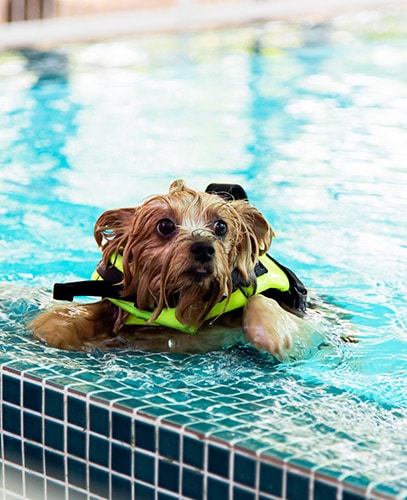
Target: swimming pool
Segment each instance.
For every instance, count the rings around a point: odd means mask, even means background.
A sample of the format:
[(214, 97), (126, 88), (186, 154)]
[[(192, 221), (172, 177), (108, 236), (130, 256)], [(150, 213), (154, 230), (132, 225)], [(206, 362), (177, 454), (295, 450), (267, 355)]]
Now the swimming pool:
[[(17, 498), (129, 498), (132, 493), (138, 498), (344, 498), (403, 498), (407, 495), (406, 250), (406, 115), (407, 91), (403, 12), (383, 16), (373, 12), (316, 25), (274, 23), (231, 30), (172, 36), (164, 35), (60, 47), (47, 51), (6, 52), (0, 55), (0, 123), (1, 235), (0, 354), (2, 389), (2, 493)], [(170, 182), (180, 176), (197, 189), (215, 181), (238, 182), (245, 187), (252, 202), (267, 215), (277, 234), (271, 252), (304, 280), (320, 313), (320, 327), (327, 335), (327, 344), (308, 360), (276, 365), (273, 360), (242, 346), (219, 352), (188, 356), (126, 352), (66, 353), (33, 342), (25, 329), (26, 321), (51, 302), (50, 288), (54, 282), (88, 278), (100, 256), (92, 237), (93, 222), (104, 209), (138, 204), (146, 195), (166, 191)], [(355, 334), (359, 344), (343, 344), (340, 335)]]

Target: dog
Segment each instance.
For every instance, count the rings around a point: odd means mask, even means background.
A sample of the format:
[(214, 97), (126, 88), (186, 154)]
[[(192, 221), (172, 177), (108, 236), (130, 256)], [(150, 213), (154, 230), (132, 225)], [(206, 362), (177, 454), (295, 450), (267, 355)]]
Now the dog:
[[(103, 255), (92, 281), (72, 285), (86, 290), (100, 286), (102, 299), (88, 304), (64, 304), (47, 310), (34, 319), (30, 326), (33, 336), (52, 347), (70, 350), (124, 347), (140, 350), (185, 353), (201, 353), (219, 349), (237, 342), (247, 343), (282, 360), (301, 357), (311, 340), (311, 329), (304, 318), (306, 297), (306, 290), (296, 276), (266, 255), (275, 234), (263, 214), (250, 204), (245, 193), (237, 197), (221, 189), (200, 192), (186, 186), (183, 180), (176, 180), (171, 184), (168, 194), (152, 196), (139, 206), (106, 211), (95, 223), (94, 235)], [(264, 276), (272, 284), (260, 284)]]

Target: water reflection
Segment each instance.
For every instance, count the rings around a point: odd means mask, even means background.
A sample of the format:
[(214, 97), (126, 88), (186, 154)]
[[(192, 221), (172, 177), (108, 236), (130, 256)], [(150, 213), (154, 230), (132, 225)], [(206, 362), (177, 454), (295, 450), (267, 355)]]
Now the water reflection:
[[(2, 275), (9, 280), (27, 277), (43, 279), (59, 268), (66, 274), (67, 263), (63, 255), (69, 248), (76, 247), (80, 236), (78, 229), (84, 220), (86, 233), (82, 237), (85, 246), (89, 246), (91, 224), (85, 224), (90, 215), (94, 217), (91, 207), (81, 207), (66, 203), (60, 199), (56, 189), (60, 184), (63, 171), (70, 168), (70, 161), (66, 152), (67, 142), (75, 137), (77, 129), (76, 118), (81, 106), (71, 98), (69, 57), (61, 51), (27, 50), (20, 51), (20, 57), (25, 65), (14, 78), (18, 80), (20, 75), (26, 84), (16, 91), (15, 105), (3, 117), (14, 132), (11, 143), (1, 152), (1, 162), (6, 168), (2, 173), (4, 203), (2, 207), (3, 216), (0, 222), (1, 244), (5, 251), (0, 258), (2, 263)], [(54, 261), (55, 269), (50, 269), (50, 261)]]
[[(62, 168), (69, 168), (69, 161), (65, 153), (66, 141), (76, 133), (76, 116), (80, 108), (78, 104), (72, 101), (69, 80), (68, 56), (62, 52), (27, 50), (20, 51), (25, 60), (25, 70), (33, 77), (31, 86), (27, 88), (23, 106), (19, 109), (14, 110), (15, 121), (18, 126), (18, 134), (12, 151), (18, 153), (12, 157), (13, 164), (23, 163), (26, 167), (26, 174), (31, 177), (25, 183), (27, 194), (41, 194), (34, 188), (45, 184), (52, 188), (40, 193), (48, 197), (52, 192), (53, 183), (59, 182), (57, 172)], [(48, 178), (44, 184), (43, 174)]]

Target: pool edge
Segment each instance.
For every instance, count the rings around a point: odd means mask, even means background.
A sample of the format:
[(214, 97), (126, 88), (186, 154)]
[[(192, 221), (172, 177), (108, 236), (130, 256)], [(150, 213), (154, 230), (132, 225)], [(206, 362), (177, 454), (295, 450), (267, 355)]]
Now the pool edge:
[[(85, 495), (89, 493), (100, 498), (119, 498), (128, 494), (143, 495), (154, 498), (155, 492), (186, 498), (210, 498), (218, 494), (225, 498), (291, 498), (294, 494), (303, 498), (388, 500), (401, 497), (402, 492), (390, 494), (376, 490), (370, 485), (362, 487), (353, 481), (331, 475), (300, 462), (274, 456), (271, 447), (261, 449), (234, 443), (173, 421), (165, 416), (153, 415), (147, 406), (132, 408), (121, 403), (85, 393), (6, 366), (0, 366), (2, 406), (1, 431), (1, 490), (28, 498), (34, 483), (44, 498), (53, 498), (57, 491), (69, 498), (72, 493)], [(85, 474), (86, 480), (81, 479), (78, 470)]]
[(172, 33), (243, 25), (255, 22), (265, 22), (275, 20), (289, 20), (293, 21), (310, 20), (320, 21), (338, 15), (366, 10), (405, 8), (405, 3), (401, 0), (358, 0), (354, 3), (350, 0), (331, 0), (329, 5), (322, 0), (310, 3), (294, 1), (280, 1), (274, 2), (267, 0), (263, 2), (251, 3), (244, 2), (228, 5), (210, 4), (196, 5), (192, 7), (180, 5), (175, 7), (159, 8), (148, 10), (113, 12), (105, 14), (90, 14), (77, 17), (51, 18), (40, 20), (20, 21), (2, 24), (0, 31), (0, 50), (37, 46), (51, 46), (64, 43), (104, 40), (118, 37), (156, 33)]

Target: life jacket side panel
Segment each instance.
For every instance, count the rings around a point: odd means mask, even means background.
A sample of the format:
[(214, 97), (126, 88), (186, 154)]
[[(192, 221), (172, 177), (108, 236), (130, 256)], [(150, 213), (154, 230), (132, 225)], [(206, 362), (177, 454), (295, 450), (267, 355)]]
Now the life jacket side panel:
[(162, 310), (155, 322), (149, 322), (154, 313), (138, 309), (132, 302), (116, 299), (109, 298), (110, 301), (125, 311), (129, 313), (129, 315), (125, 323), (127, 325), (131, 325), (165, 327), (176, 329), (191, 334), (196, 333), (197, 329), (189, 326), (186, 326), (178, 321), (175, 315), (175, 308), (166, 308)]

